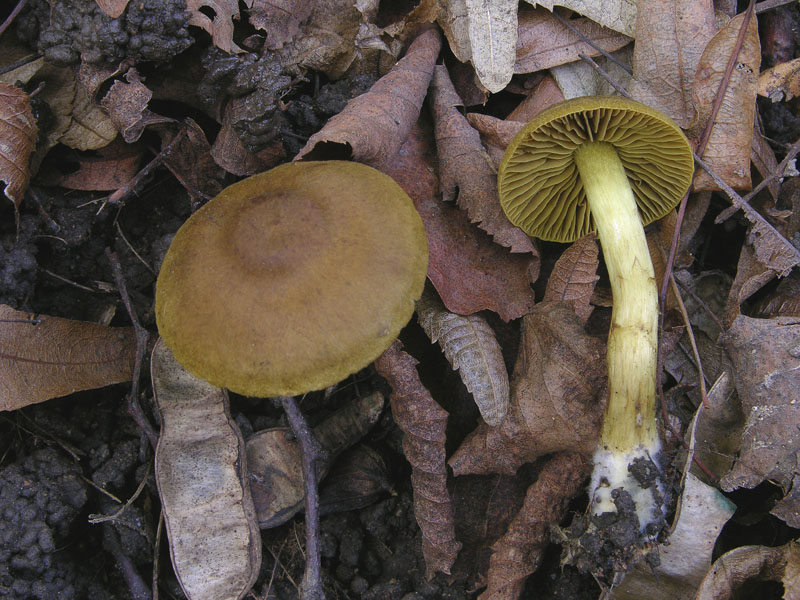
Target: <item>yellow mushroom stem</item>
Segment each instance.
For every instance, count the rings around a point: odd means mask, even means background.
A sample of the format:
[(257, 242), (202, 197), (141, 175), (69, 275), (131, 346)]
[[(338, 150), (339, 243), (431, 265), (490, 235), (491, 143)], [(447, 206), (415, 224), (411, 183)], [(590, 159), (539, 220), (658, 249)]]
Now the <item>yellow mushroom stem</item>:
[(656, 423), (656, 380), (658, 301), (656, 282), (644, 232), (634, 196), (624, 168), (613, 145), (603, 142), (588, 142), (575, 152), (575, 159), (595, 223), (612, 287), (613, 305), (607, 352), (609, 397), (599, 445), (595, 455), (590, 493), (593, 514), (617, 511), (610, 492), (620, 487), (631, 494), (642, 529), (663, 515), (660, 485), (647, 483), (646, 489), (629, 471), (629, 466), (638, 459), (657, 461), (660, 450), (660, 443)]

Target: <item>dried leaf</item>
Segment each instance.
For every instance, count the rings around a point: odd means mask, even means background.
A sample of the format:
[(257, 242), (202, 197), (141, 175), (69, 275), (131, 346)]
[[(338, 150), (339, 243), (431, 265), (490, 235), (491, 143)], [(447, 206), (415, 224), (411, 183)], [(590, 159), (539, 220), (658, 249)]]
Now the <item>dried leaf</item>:
[(534, 0), (527, 0), (530, 4), (542, 6), (552, 12), (555, 6), (563, 6), (598, 23), (603, 26), (633, 37), (636, 31), (637, 0)]
[[(250, 486), (260, 528), (276, 527), (293, 517), (302, 507), (305, 496), (304, 481), (302, 470), (302, 451), (299, 443), (287, 428), (276, 428), (257, 432), (247, 440), (246, 445), (248, 470), (251, 476)], [(384, 401), (379, 391), (350, 402), (313, 429), (316, 438), (327, 453), (326, 460), (318, 463), (318, 480), (323, 478), (333, 460), (347, 448), (361, 439), (376, 423), (383, 409)]]
[(590, 301), (598, 279), (597, 270), (599, 266), (599, 251), (596, 239), (592, 236), (585, 236), (574, 242), (558, 259), (548, 280), (544, 301), (564, 302), (570, 305), (583, 324), (587, 322), (593, 310)]
[(224, 177), (224, 173), (215, 163), (211, 155), (211, 147), (201, 127), (192, 118), (187, 118), (184, 123), (183, 136), (174, 146), (168, 146), (173, 138), (171, 132), (165, 132), (162, 136), (162, 148), (169, 148), (164, 157), (164, 164), (192, 195), (195, 202), (199, 202), (199, 198), (194, 197), (199, 193), (209, 197), (215, 197), (221, 190)]
[(295, 159), (350, 158), (379, 168), (388, 164), (406, 140), (417, 119), (431, 79), (435, 61), (441, 46), (440, 36), (435, 29), (427, 29), (414, 40), (404, 58), (397, 62), (390, 72), (376, 82), (368, 92), (351, 100), (342, 112), (332, 117), (322, 129), (311, 137)]
[(773, 102), (788, 101), (796, 97), (800, 96), (800, 58), (788, 62), (777, 65), (761, 73), (758, 82), (758, 94), (770, 98)]
[(5, 196), (11, 200), (17, 210), (23, 197), (31, 175), (29, 161), (35, 146), (38, 128), (31, 109), (28, 95), (22, 90), (5, 83), (0, 83), (0, 180), (6, 184), (4, 190)]
[(423, 220), (429, 247), (429, 259), (428, 276), (436, 288), (447, 309), (458, 314), (471, 314), (486, 309), (495, 311), (506, 321), (517, 318), (528, 312), (534, 304), (534, 294), (528, 282), (537, 279), (539, 266), (538, 255), (511, 254), (470, 223), (464, 212), (439, 200), (435, 153), (429, 129), (425, 127), (417, 127), (385, 171), (396, 180), (412, 199)]
[(109, 114), (115, 126), (126, 142), (131, 143), (137, 141), (147, 126), (159, 123), (171, 122), (171, 119), (157, 115), (146, 108), (148, 103), (152, 96), (152, 92), (142, 83), (136, 69), (130, 68), (125, 75), (126, 83), (118, 80), (112, 85), (100, 103)]
[(776, 273), (756, 258), (754, 248), (749, 244), (743, 244), (741, 248), (735, 277), (729, 291), (724, 314), (724, 323), (729, 326), (739, 314), (741, 304), (775, 277)]
[(142, 157), (143, 148), (125, 143), (121, 141), (107, 145), (91, 155), (81, 155), (77, 156), (78, 166), (77, 171), (59, 177), (54, 184), (70, 189), (85, 190), (109, 191), (118, 189), (127, 183), (137, 174)]
[(368, 446), (361, 444), (346, 451), (333, 466), (320, 489), (320, 515), (338, 512), (345, 512), (366, 507), (392, 491), (391, 476), (385, 460), (379, 453)]
[[(533, 10), (521, 10), (519, 17), (519, 35), (514, 73), (531, 73), (578, 60), (581, 54), (589, 56), (596, 56), (602, 53), (589, 44), (545, 9), (539, 8)], [(614, 51), (632, 42), (631, 38), (601, 26), (588, 18), (571, 19), (570, 24), (598, 47), (608, 52)]]
[[(613, 95), (617, 93), (609, 81), (585, 61), (578, 61), (551, 68), (550, 73), (556, 81), (565, 99), (595, 95)], [(629, 72), (613, 62), (603, 57), (598, 57), (593, 60), (615, 81), (624, 88), (630, 87), (631, 76)], [(630, 64), (632, 55), (631, 44), (611, 54), (623, 64)]]
[(510, 524), (507, 531), (492, 547), (493, 552), (487, 579), (487, 589), (479, 596), (480, 600), (516, 600), (520, 596), (526, 578), (540, 567), (545, 549), (549, 546), (551, 526), (558, 524), (564, 518), (570, 500), (583, 489), (583, 485), (590, 472), (589, 460), (576, 453), (558, 453), (546, 460), (535, 483), (528, 488), (523, 506)]
[(746, 419), (739, 457), (732, 471), (721, 480), (721, 487), (727, 491), (740, 487), (752, 488), (765, 480), (772, 480), (788, 490), (800, 459), (800, 432), (797, 427), (800, 417), (800, 403), (796, 402), (797, 391), (800, 386), (800, 319), (793, 317), (780, 317), (772, 319), (755, 319), (740, 315), (720, 340), (730, 354), (735, 367), (735, 381)]
[(533, 252), (534, 248), (530, 238), (519, 228), (511, 224), (500, 206), (497, 188), (497, 176), (483, 147), (478, 132), (472, 128), (457, 107), (463, 104), (453, 86), (446, 69), (443, 65), (436, 65), (431, 85), (431, 93), (439, 166), (440, 185), (444, 200), (449, 201), (456, 199), (459, 206), (467, 212), (471, 221), (491, 235), (496, 243), (510, 248), (511, 252)]
[(255, 154), (248, 151), (232, 127), (232, 112), (228, 104), (223, 113), (222, 126), (211, 148), (211, 155), (215, 163), (228, 172), (238, 176), (247, 176), (262, 172), (274, 166), (284, 158), (283, 142), (277, 137), (273, 144)]
[(435, 401), (422, 384), (416, 370), (416, 361), (402, 350), (400, 342), (396, 341), (374, 362), (378, 373), (388, 380), (393, 390), (390, 400), (395, 421), (404, 434), (402, 443), (405, 456), (411, 464), (415, 514), (423, 536), (423, 555), (425, 559), (427, 576), (432, 577), (435, 572), (449, 573), (461, 545), (456, 539), (450, 498), (447, 488), (447, 471), (445, 461), (445, 432), (448, 414)]
[(249, 8), (248, 20), (252, 26), (267, 33), (266, 47), (273, 50), (281, 47), (301, 34), (300, 24), (310, 16), (315, 3), (311, 0), (251, 0), (252, 4)]
[(457, 370), (466, 388), (472, 395), (485, 422), (490, 425), (495, 426), (501, 423), (507, 411), (509, 400), (509, 388), (508, 377), (500, 346), (492, 329), (483, 317), (476, 315), (462, 316), (449, 312), (431, 290), (425, 290), (416, 307), (418, 321), (432, 342), (439, 343), (443, 353), (454, 370)]
[(481, 424), (461, 445), (449, 462), (455, 474), (514, 473), (518, 467), (543, 455), (559, 451), (578, 452), (588, 457), (596, 448), (604, 408), (606, 372), (604, 342), (586, 334), (580, 321), (569, 306), (560, 303), (544, 302), (536, 305), (532, 312), (523, 318), (520, 349), (511, 382), (511, 399), (506, 419), (497, 428)]
[(237, 53), (244, 51), (233, 42), (234, 24), (234, 19), (239, 19), (239, 8), (237, 0), (186, 0), (186, 9), (189, 14), (189, 24), (201, 28), (211, 35), (214, 46), (228, 53)]
[[(679, 125), (685, 128), (696, 119), (696, 108), (692, 98), (694, 79), (704, 49), (717, 30), (713, 0), (682, 0), (666, 2), (662, 0), (639, 0), (634, 55), (634, 78), (631, 82), (630, 91), (634, 98), (667, 114)], [(721, 58), (727, 60), (729, 52)]]
[[(750, 160), (759, 68), (761, 57), (757, 23), (755, 15), (750, 21), (734, 68), (702, 158), (725, 182), (735, 189), (747, 189), (751, 188), (750, 171)], [(734, 51), (745, 14), (735, 17), (708, 42), (697, 68), (693, 86), (693, 101), (700, 115), (693, 129), (698, 131), (704, 128), (710, 116), (714, 99), (723, 80), (730, 55)], [(715, 190), (719, 188), (705, 170), (699, 169), (696, 174), (693, 185), (694, 190)]]
[(492, 167), (496, 173), (508, 145), (525, 123), (511, 120), (504, 120), (481, 113), (469, 113), (465, 116), (468, 122), (480, 135), (483, 144), (491, 161)]
[(0, 410), (12, 410), (79, 391), (97, 388), (131, 380), (135, 358), (136, 342), (132, 328), (112, 328), (93, 323), (40, 315), (37, 322), (27, 313), (17, 311), (6, 305), (0, 305), (0, 406)]
[(178, 363), (160, 338), (153, 349), (151, 361), (152, 384), (161, 419), (161, 429), (155, 456), (155, 475), (164, 514), (173, 568), (183, 591), (190, 600), (238, 600), (246, 595), (257, 578), (261, 561), (261, 540), (247, 477), (245, 445), (240, 431), (230, 413), (227, 392), (193, 376)]
[(711, 565), (714, 546), (723, 527), (737, 509), (719, 490), (702, 482), (690, 473), (686, 478), (681, 496), (678, 515), (669, 535), (668, 542), (658, 546), (660, 564), (655, 567), (642, 564), (636, 565), (609, 597), (613, 600), (638, 600), (644, 598), (651, 600), (673, 600), (677, 598), (693, 598), (703, 578)]
[(471, 54), (471, 59), (480, 82), (491, 92), (499, 92), (508, 84), (514, 72), (515, 52), (517, 41), (517, 16), (518, 4), (517, 0), (466, 0), (466, 6)]
[(96, 0), (97, 4), (104, 13), (113, 19), (118, 18), (125, 10), (130, 0)]
[(740, 597), (737, 593), (744, 583), (751, 580), (782, 582), (784, 589), (783, 600), (795, 600), (799, 599), (800, 546), (796, 540), (777, 548), (762, 546), (743, 546), (730, 551), (720, 557), (715, 563), (704, 579), (694, 600), (725, 600)]

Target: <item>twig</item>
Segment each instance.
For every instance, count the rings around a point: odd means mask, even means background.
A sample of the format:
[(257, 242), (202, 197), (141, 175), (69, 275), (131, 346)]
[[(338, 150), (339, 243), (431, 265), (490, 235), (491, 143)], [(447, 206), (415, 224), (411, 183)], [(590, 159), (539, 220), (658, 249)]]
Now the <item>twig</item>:
[(153, 275), (158, 275), (155, 271), (140, 255), (129, 242), (124, 234), (118, 221), (115, 221), (115, 226), (120, 237), (134, 255)]
[(689, 339), (699, 376), (699, 382), (701, 397), (701, 401), (704, 407), (708, 407), (707, 398), (707, 392), (705, 384), (705, 375), (703, 369), (701, 360), (689, 316), (680, 294), (673, 274), (671, 272), (670, 277), (670, 282), (677, 301), (683, 319), (686, 326)]
[(146, 417), (138, 401), (139, 380), (149, 337), (149, 333), (141, 326), (129, 296), (119, 260), (116, 254), (106, 247), (105, 253), (111, 265), (113, 275), (121, 298), (134, 328), (137, 348), (132, 381), (128, 397), (128, 410), (134, 420), (148, 438), (154, 451), (158, 442), (158, 435)]
[(2, 35), (5, 31), (8, 28), (27, 2), (27, 0), (20, 0), (15, 7), (6, 19), (0, 26), (0, 35)]
[(722, 322), (704, 300), (696, 294), (693, 290), (678, 279), (675, 280), (678, 286), (687, 293), (692, 296), (693, 300), (699, 304), (707, 313), (719, 328), (723, 332), (726, 328)]
[(551, 14), (564, 26), (571, 30), (575, 34), (585, 43), (604, 56), (608, 60), (619, 66), (630, 75), (632, 75), (632, 69), (620, 60), (612, 55), (596, 44), (579, 30), (568, 20), (561, 16), (557, 11), (553, 11)]
[(796, 0), (765, 0), (760, 2), (755, 5), (755, 12), (758, 14), (786, 5), (790, 4), (794, 4)]
[(306, 565), (303, 580), (300, 587), (300, 599), (305, 600), (324, 600), (325, 596), (322, 586), (319, 529), (319, 505), (317, 479), (317, 462), (325, 458), (326, 453), (311, 431), (294, 398), (283, 396), (279, 398), (291, 428), (301, 447), (302, 457), (302, 467), (305, 491), (306, 555)]
[(151, 591), (139, 575), (133, 562), (124, 552), (120, 543), (117, 533), (111, 524), (107, 523), (103, 526), (104, 532), (103, 545), (113, 556), (127, 584), (133, 600), (151, 600)]
[(125, 503), (120, 506), (118, 510), (113, 513), (108, 515), (94, 514), (90, 514), (88, 520), (89, 523), (94, 524), (111, 521), (115, 521), (138, 497), (144, 489), (150, 474), (152, 463), (148, 463), (145, 475), (134, 493)]
[[(754, 188), (747, 195), (742, 198), (742, 202), (749, 205), (749, 202), (762, 190), (774, 180), (783, 178), (790, 162), (795, 159), (800, 151), (800, 138), (792, 146), (786, 156), (776, 168), (775, 171), (765, 178)], [(724, 222), (739, 210), (739, 206), (734, 205), (722, 211), (715, 219), (715, 224), (720, 224)]]

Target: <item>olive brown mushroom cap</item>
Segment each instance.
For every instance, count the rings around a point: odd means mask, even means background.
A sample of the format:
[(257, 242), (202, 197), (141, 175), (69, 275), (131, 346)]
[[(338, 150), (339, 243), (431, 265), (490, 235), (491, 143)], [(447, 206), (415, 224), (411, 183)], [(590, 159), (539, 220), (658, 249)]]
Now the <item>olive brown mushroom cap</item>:
[(157, 283), (156, 316), (159, 332), (178, 360), (189, 371), (215, 385), (248, 396), (294, 395), (330, 386), (369, 364), (389, 346), (413, 314), (415, 300), (421, 295), (427, 271), (427, 245), (422, 222), (410, 199), (391, 178), (363, 164), (340, 161), (289, 163), (231, 185), (195, 213), (177, 232), (162, 264)]
[(642, 223), (646, 225), (662, 217), (675, 207), (689, 188), (693, 172), (693, 157), (689, 143), (677, 125), (663, 114), (645, 105), (623, 97), (600, 96), (576, 98), (559, 103), (537, 115), (519, 132), (508, 147), (499, 168), (498, 183), (501, 206), (511, 222), (525, 231), (528, 235), (549, 241), (570, 242), (596, 230), (573, 154), (582, 144), (593, 141), (606, 142), (613, 146), (624, 167), (637, 203)]

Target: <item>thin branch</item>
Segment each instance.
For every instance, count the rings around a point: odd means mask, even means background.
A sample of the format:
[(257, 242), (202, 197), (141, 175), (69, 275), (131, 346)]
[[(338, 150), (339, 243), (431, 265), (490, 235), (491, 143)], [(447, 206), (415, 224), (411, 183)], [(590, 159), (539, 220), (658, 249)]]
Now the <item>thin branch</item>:
[(16, 17), (20, 12), (27, 2), (27, 0), (20, 0), (15, 7), (6, 19), (0, 26), (0, 37), (11, 24)]

